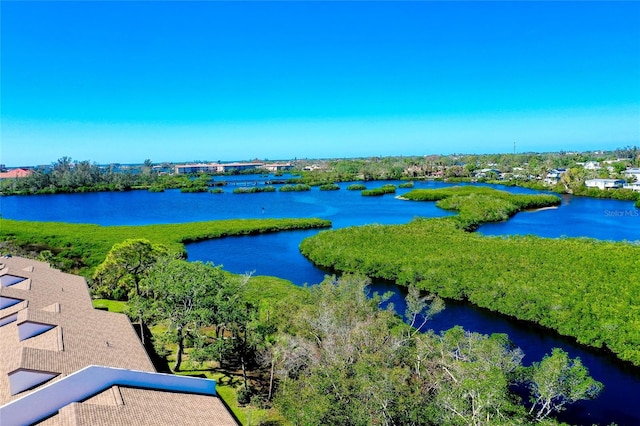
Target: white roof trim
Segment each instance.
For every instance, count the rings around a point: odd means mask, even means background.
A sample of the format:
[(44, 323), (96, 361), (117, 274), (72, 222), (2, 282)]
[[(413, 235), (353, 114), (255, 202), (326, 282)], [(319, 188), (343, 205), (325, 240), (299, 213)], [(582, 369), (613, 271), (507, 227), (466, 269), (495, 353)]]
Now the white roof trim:
[(173, 392), (179, 392), (200, 394), (216, 396), (216, 384), (215, 380), (115, 368), (96, 366), (89, 366), (59, 380), (41, 387), (26, 395), (0, 407), (0, 417), (4, 423), (12, 425), (33, 424), (56, 413), (62, 408), (74, 402), (82, 401), (114, 385), (125, 386)]

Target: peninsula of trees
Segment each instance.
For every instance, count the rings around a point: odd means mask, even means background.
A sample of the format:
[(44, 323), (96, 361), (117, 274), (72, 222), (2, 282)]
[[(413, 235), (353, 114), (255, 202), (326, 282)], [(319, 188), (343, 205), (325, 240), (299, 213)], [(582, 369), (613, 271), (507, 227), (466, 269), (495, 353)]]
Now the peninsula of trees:
[(300, 248), (302, 253), (319, 266), (347, 273), (359, 273), (422, 289), (446, 298), (465, 299), (479, 306), (554, 329), (564, 335), (573, 336), (581, 343), (597, 347), (607, 347), (622, 359), (640, 366), (640, 319), (636, 313), (640, 302), (637, 279), (640, 268), (640, 246), (623, 242), (610, 242), (588, 239), (550, 239), (531, 236), (487, 237), (472, 232), (480, 223), (505, 219), (523, 208), (540, 207), (557, 204), (557, 197), (543, 195), (521, 196), (481, 187), (456, 187), (439, 190), (414, 190), (404, 196), (410, 200), (437, 200), (439, 207), (459, 211), (457, 216), (437, 219), (417, 219), (406, 225), (370, 225), (322, 232), (303, 241)]

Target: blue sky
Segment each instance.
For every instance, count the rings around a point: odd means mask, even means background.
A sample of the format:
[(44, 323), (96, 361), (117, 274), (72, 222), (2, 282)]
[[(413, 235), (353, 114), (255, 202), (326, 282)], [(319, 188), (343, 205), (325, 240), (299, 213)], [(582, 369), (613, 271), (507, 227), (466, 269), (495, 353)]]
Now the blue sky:
[(100, 163), (162, 161), (276, 159), (511, 152), (515, 141), (517, 151), (597, 150), (640, 144), (640, 2), (615, 2), (151, 2), (19, 2), (1, 2), (1, 133), (0, 162), (9, 166), (47, 164), (63, 156)]

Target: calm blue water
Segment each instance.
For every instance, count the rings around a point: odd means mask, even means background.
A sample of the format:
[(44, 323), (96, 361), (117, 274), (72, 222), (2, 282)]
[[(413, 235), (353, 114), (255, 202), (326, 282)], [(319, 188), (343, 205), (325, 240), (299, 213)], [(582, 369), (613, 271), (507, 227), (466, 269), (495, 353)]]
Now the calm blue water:
[[(182, 194), (177, 189), (155, 194), (144, 191), (11, 197), (0, 197), (0, 212), (4, 218), (40, 221), (59, 221), (108, 225), (130, 225), (185, 222), (239, 218), (317, 217), (331, 220), (334, 228), (372, 223), (391, 224), (406, 223), (416, 216), (437, 217), (451, 214), (435, 207), (435, 203), (401, 201), (390, 195), (379, 197), (362, 197), (359, 192), (345, 191), (347, 184), (340, 184), (342, 190), (300, 192), (249, 194), (232, 194), (233, 186), (228, 186), (223, 194)], [(620, 362), (613, 357), (579, 345), (550, 331), (462, 303), (448, 301), (446, 309), (426, 325), (437, 332), (460, 324), (466, 329), (482, 333), (506, 333), (526, 353), (525, 364), (539, 360), (554, 347), (562, 347), (573, 356), (579, 356), (595, 378), (605, 384), (605, 390), (597, 400), (578, 404), (566, 411), (560, 419), (577, 424), (608, 423), (615, 422), (619, 425), (640, 425), (640, 370)], [(517, 214), (507, 222), (483, 225), (478, 231), (486, 235), (533, 234), (548, 237), (585, 237), (612, 240), (640, 241), (640, 211), (629, 202), (565, 196), (559, 208)], [(190, 260), (210, 261), (232, 272), (283, 277), (298, 285), (320, 283), (327, 272), (318, 269), (299, 253), (298, 246), (303, 239), (320, 231), (310, 230), (251, 236), (232, 237), (190, 244), (187, 248)], [(391, 300), (398, 312), (404, 313), (404, 289), (389, 283), (375, 282), (371, 291), (395, 293)], [(415, 188), (436, 188), (450, 185), (435, 182), (417, 182)], [(498, 188), (519, 193), (537, 193), (525, 188)], [(370, 189), (383, 185), (377, 182), (366, 184)], [(398, 189), (396, 197), (410, 190)], [(246, 175), (234, 178), (243, 181)]]

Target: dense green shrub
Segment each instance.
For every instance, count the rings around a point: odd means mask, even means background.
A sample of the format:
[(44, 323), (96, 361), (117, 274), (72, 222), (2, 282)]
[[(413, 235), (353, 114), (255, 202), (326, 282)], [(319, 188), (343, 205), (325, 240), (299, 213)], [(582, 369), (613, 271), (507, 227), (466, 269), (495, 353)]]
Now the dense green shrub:
[(363, 184), (352, 184), (346, 187), (348, 188), (345, 189), (352, 191), (359, 191), (366, 190), (366, 186)]
[(337, 184), (331, 183), (329, 184), (327, 184), (321, 185), (319, 189), (322, 191), (328, 191), (335, 190), (339, 190), (340, 188)]
[(466, 299), (477, 305), (557, 330), (561, 334), (576, 337), (580, 343), (598, 347), (606, 346), (622, 359), (640, 366), (640, 318), (636, 310), (640, 303), (640, 246), (632, 243), (617, 243), (586, 239), (549, 239), (530, 236), (488, 237), (466, 231), (472, 225), (509, 216), (522, 209), (540, 207), (557, 202), (557, 197), (545, 195), (515, 195), (489, 189), (474, 190), (463, 188), (429, 191), (410, 191), (410, 199), (439, 200), (440, 205), (461, 212), (458, 216), (436, 219), (418, 219), (406, 225), (383, 226), (373, 225), (322, 232), (303, 241), (300, 247), (301, 252), (319, 266), (391, 280), (403, 285), (414, 285), (447, 298)]
[(396, 189), (396, 186), (392, 184), (386, 184), (381, 187), (368, 190), (363, 190), (361, 191), (361, 195), (366, 196), (379, 196), (392, 193), (395, 193)]
[(413, 188), (414, 186), (414, 182), (406, 182), (399, 184), (399, 188)]
[(458, 211), (459, 215), (454, 218), (464, 230), (475, 230), (481, 223), (507, 220), (511, 216), (521, 210), (541, 208), (560, 205), (561, 201), (559, 197), (547, 194), (521, 195), (493, 189), (488, 187), (470, 186), (455, 186), (450, 188), (434, 189), (421, 189), (410, 191), (401, 198), (416, 201), (436, 201), (438, 207), (448, 210)]
[(239, 187), (234, 189), (233, 192), (235, 194), (247, 194), (251, 193), (270, 192), (275, 192), (276, 190), (277, 189), (273, 186), (269, 185), (262, 187), (255, 186), (249, 187)]
[(135, 226), (105, 226), (86, 224), (75, 224), (52, 222), (17, 221), (0, 218), (0, 241), (6, 241), (12, 246), (25, 251), (41, 252), (48, 250), (53, 254), (52, 263), (57, 267), (68, 271), (90, 274), (95, 267), (102, 262), (113, 245), (132, 238), (144, 238), (154, 243), (166, 245), (174, 252), (184, 254), (184, 243), (232, 235), (242, 235), (296, 229), (327, 227), (331, 225), (330, 221), (315, 219), (266, 219), (228, 220), (174, 224)]
[(304, 184), (297, 184), (295, 185), (286, 185), (282, 186), (279, 190), (282, 192), (306, 191), (308, 191), (311, 189), (310, 185)]
[(180, 189), (181, 194), (182, 193), (199, 193), (208, 192), (208, 187), (204, 186), (194, 186), (190, 187), (184, 187)]

